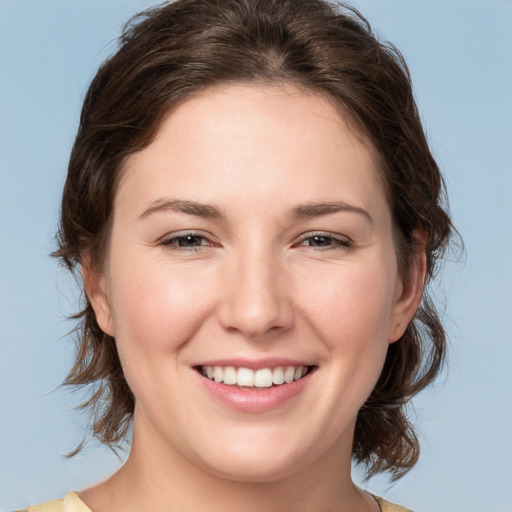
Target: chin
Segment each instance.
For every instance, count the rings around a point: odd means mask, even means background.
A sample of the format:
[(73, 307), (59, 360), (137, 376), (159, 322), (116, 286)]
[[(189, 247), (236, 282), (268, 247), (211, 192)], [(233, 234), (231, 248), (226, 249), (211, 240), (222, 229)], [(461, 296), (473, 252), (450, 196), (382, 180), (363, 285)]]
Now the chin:
[(220, 478), (231, 481), (243, 483), (270, 483), (282, 480), (298, 470), (298, 466), (296, 463), (278, 464), (271, 462), (266, 462), (247, 460), (225, 460), (222, 464), (203, 466), (208, 472)]
[(305, 456), (300, 449), (281, 451), (276, 447), (267, 446), (263, 448), (254, 445), (244, 448), (238, 446), (236, 451), (232, 450), (224, 450), (220, 457), (218, 453), (203, 457), (198, 462), (202, 468), (218, 477), (232, 481), (251, 483), (268, 483), (282, 480), (298, 470), (305, 462)]

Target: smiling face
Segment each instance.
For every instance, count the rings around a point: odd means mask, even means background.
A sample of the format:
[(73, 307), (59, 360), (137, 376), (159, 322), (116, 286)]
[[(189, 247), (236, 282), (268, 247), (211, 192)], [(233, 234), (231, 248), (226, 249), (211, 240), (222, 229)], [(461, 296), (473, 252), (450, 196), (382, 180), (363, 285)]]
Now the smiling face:
[(125, 376), (136, 398), (133, 449), (142, 444), (156, 458), (179, 459), (217, 475), (245, 481), (272, 481), (307, 467), (327, 467), (329, 461), (349, 466), (355, 417), (374, 386), (382, 368), (389, 343), (399, 338), (415, 311), (421, 290), (413, 286), (403, 286), (397, 272), (390, 211), (370, 148), (351, 131), (331, 102), (321, 96), (290, 89), (242, 85), (215, 87), (182, 103), (164, 120), (153, 143), (129, 159), (117, 193), (107, 266), (103, 274), (86, 275), (86, 285), (101, 328), (115, 337)]

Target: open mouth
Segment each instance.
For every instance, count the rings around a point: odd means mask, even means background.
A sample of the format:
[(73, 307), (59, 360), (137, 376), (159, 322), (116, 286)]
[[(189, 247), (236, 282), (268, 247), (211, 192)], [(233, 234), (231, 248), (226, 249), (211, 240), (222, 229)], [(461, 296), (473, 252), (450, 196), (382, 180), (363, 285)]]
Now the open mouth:
[(256, 370), (243, 367), (225, 366), (199, 366), (195, 368), (203, 376), (215, 382), (241, 389), (261, 390), (288, 384), (301, 379), (315, 370), (317, 366), (279, 366), (272, 368), (263, 368)]

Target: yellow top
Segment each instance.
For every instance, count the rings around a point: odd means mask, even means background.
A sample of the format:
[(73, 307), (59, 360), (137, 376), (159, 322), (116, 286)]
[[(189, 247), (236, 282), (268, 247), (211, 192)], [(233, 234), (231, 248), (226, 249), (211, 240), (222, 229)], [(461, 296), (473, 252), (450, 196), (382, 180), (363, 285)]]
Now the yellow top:
[[(27, 507), (26, 511), (18, 511), (21, 512), (92, 512), (81, 500), (75, 492), (71, 492), (65, 496), (63, 500), (53, 500), (45, 504)], [(381, 509), (381, 512), (413, 512), (408, 509), (388, 502), (380, 497), (375, 497)]]
[(70, 492), (61, 500), (53, 500), (41, 505), (30, 506), (24, 511), (19, 512), (92, 512), (81, 500), (76, 492)]

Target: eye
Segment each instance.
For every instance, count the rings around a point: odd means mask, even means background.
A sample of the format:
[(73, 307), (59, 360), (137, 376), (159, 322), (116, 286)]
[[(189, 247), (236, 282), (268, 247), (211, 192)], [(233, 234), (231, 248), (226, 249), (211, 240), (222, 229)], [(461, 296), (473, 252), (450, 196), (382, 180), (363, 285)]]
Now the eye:
[(210, 247), (215, 245), (212, 241), (202, 234), (192, 232), (188, 233), (179, 234), (166, 238), (160, 242), (160, 245), (176, 250), (198, 250), (203, 247)]
[(347, 239), (340, 236), (335, 236), (331, 234), (323, 233), (313, 233), (302, 237), (296, 245), (300, 247), (317, 248), (321, 250), (338, 249), (345, 249), (350, 247), (350, 241)]

